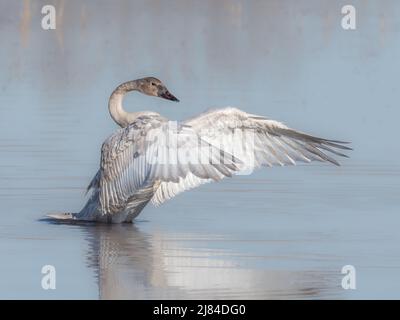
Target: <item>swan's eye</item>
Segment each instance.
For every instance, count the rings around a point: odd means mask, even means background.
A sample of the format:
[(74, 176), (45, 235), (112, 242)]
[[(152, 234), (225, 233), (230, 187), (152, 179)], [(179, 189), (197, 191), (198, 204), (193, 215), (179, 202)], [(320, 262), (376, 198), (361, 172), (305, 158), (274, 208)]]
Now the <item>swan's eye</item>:
[(153, 82), (151, 82), (152, 87), (153, 86), (155, 86), (157, 85)]

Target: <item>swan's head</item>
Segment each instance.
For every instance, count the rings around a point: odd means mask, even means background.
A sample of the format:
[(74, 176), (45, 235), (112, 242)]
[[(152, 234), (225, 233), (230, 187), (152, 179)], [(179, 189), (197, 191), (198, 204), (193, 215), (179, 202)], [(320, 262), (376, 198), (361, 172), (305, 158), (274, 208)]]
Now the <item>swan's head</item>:
[(137, 82), (139, 82), (138, 87), (139, 91), (147, 95), (152, 96), (158, 97), (173, 101), (179, 102), (179, 101), (175, 96), (171, 94), (164, 84), (159, 80), (156, 78), (152, 77), (149, 77), (141, 79)]

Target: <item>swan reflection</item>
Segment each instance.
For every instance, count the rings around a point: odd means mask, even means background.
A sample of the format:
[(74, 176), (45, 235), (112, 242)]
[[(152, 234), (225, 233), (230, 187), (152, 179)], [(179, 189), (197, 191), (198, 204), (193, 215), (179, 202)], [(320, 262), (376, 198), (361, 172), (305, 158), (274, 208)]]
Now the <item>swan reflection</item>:
[[(140, 226), (124, 224), (120, 225), (91, 225), (84, 228), (89, 245), (88, 265), (95, 270), (98, 278), (99, 292), (99, 299), (173, 299), (190, 298), (206, 299), (253, 298), (258, 299), (324, 297), (326, 292), (335, 293), (335, 286), (329, 273), (298, 270), (287, 270), (280, 268), (264, 268), (273, 257), (253, 257), (222, 249), (211, 249), (207, 244), (223, 240), (219, 237), (184, 234), (169, 234), (161, 232), (148, 233), (141, 231)], [(263, 267), (259, 266), (261, 261)]]

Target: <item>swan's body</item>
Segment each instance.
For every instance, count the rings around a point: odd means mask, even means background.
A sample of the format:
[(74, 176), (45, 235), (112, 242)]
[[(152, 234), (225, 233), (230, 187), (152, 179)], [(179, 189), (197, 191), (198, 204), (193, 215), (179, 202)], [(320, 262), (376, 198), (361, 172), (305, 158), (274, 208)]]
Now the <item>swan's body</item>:
[(152, 78), (145, 78), (124, 83), (115, 90), (109, 99), (109, 110), (112, 118), (121, 127), (102, 144), (100, 168), (88, 187), (92, 194), (86, 205), (79, 213), (67, 214), (52, 214), (48, 216), (58, 219), (67, 219), (108, 222), (131, 222), (151, 200), (156, 206), (173, 197), (179, 193), (207, 182), (220, 180), (225, 177), (230, 177), (239, 171), (248, 170), (262, 166), (293, 165), (297, 162), (327, 161), (338, 165), (337, 161), (322, 151), (326, 151), (342, 156), (336, 149), (350, 150), (344, 142), (317, 138), (291, 129), (279, 122), (247, 113), (235, 108), (228, 108), (212, 110), (179, 124), (171, 122), (156, 112), (142, 112), (128, 113), (122, 107), (123, 96), (129, 91), (136, 90), (149, 95), (157, 96), (174, 101), (178, 101), (159, 80)]

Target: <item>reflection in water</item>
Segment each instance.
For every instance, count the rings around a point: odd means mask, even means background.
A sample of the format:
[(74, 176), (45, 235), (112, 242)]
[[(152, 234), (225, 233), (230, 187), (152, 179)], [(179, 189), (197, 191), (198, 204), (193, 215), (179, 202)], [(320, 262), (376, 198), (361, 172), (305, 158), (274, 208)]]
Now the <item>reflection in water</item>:
[[(291, 298), (326, 297), (325, 293), (337, 294), (335, 286), (329, 283), (327, 275), (320, 271), (314, 272), (258, 268), (254, 266), (256, 257), (249, 257), (225, 250), (214, 250), (197, 247), (196, 243), (205, 239), (197, 236), (156, 233), (151, 235), (141, 231), (137, 225), (89, 225), (84, 229), (89, 245), (89, 266), (97, 271), (100, 299), (147, 299), (206, 298), (210, 299), (235, 298)], [(214, 241), (221, 241), (220, 237), (215, 237)], [(269, 257), (257, 257), (264, 260)]]
[[(151, 246), (148, 239), (145, 234), (140, 232), (134, 225), (127, 225), (110, 225), (91, 226), (87, 227), (89, 244), (89, 254), (88, 252), (89, 265), (95, 269), (98, 273), (99, 295), (101, 299), (136, 298), (138, 299), (146, 297), (146, 289), (152, 286), (152, 274), (155, 273), (153, 266), (158, 264), (153, 262), (153, 256)], [(156, 283), (162, 283), (162, 279), (157, 279)], [(159, 271), (158, 274), (163, 275)]]

